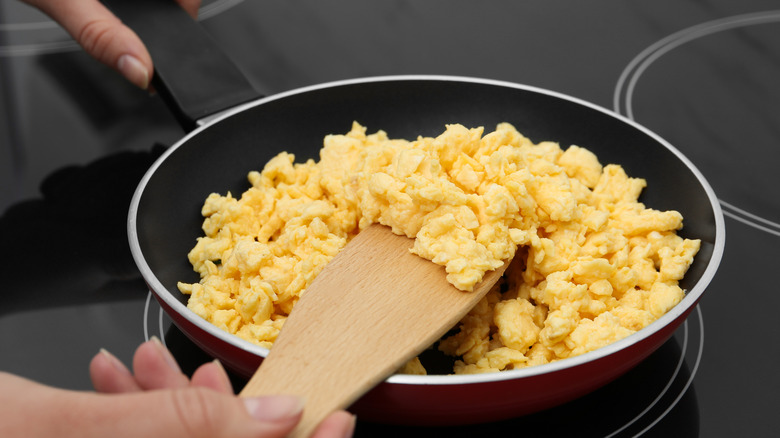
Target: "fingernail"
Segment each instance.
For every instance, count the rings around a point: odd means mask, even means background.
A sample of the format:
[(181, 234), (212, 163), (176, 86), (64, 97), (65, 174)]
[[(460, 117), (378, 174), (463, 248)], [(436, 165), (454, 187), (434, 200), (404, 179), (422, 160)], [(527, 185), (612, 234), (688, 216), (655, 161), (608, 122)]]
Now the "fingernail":
[(147, 89), (149, 85), (149, 72), (139, 59), (129, 54), (121, 55), (117, 62), (117, 68), (122, 75), (131, 82), (142, 89)]
[(162, 343), (156, 336), (152, 336), (150, 340), (156, 348), (171, 369), (181, 373), (181, 369), (173, 356), (170, 352)]
[(126, 374), (131, 374), (128, 368), (117, 358), (112, 354), (102, 347), (99, 352), (102, 355), (118, 370)]
[(346, 427), (342, 436), (345, 438), (349, 438), (353, 437), (356, 426), (356, 416), (352, 414), (350, 423)]
[(304, 406), (304, 402), (302, 398), (296, 396), (282, 395), (276, 396), (257, 397), (249, 398), (244, 398), (243, 401), (249, 414), (257, 420), (269, 422), (286, 420), (301, 414)]

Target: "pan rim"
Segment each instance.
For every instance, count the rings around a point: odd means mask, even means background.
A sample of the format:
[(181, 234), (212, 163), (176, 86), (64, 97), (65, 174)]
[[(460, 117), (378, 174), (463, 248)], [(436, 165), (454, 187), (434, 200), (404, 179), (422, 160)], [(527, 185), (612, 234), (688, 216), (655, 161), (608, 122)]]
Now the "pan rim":
[(720, 204), (710, 184), (696, 166), (675, 147), (651, 130), (628, 118), (606, 108), (570, 95), (534, 86), (500, 80), (463, 76), (437, 75), (385, 75), (339, 80), (296, 88), (239, 105), (201, 122), (198, 127), (183, 137), (163, 153), (144, 174), (133, 195), (128, 212), (127, 232), (132, 256), (144, 279), (154, 295), (197, 327), (217, 338), (254, 355), (265, 357), (269, 350), (221, 330), (190, 310), (173, 295), (159, 280), (148, 265), (141, 250), (136, 225), (138, 207), (147, 184), (161, 164), (177, 149), (199, 133), (222, 120), (253, 107), (290, 96), (326, 88), (378, 82), (425, 81), (444, 81), (480, 84), (524, 90), (560, 99), (584, 106), (614, 118), (644, 133), (670, 151), (692, 172), (707, 195), (714, 216), (715, 234), (711, 257), (701, 277), (691, 290), (687, 291), (683, 300), (658, 319), (643, 329), (615, 342), (587, 353), (550, 363), (521, 369), (481, 374), (457, 375), (408, 375), (396, 374), (386, 378), (385, 383), (412, 385), (467, 385), (518, 379), (556, 372), (598, 360), (645, 340), (687, 312), (693, 309), (714, 277), (722, 259), (725, 245), (725, 222)]

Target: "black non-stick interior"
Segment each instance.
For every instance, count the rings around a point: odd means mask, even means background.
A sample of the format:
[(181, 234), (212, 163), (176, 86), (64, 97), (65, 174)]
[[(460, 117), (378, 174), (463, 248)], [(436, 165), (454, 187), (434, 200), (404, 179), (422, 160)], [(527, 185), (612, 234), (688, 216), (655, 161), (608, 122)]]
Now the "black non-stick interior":
[(535, 142), (546, 140), (559, 142), (563, 148), (575, 143), (597, 154), (602, 164), (615, 163), (622, 165), (630, 176), (646, 178), (648, 186), (641, 199), (647, 206), (662, 210), (675, 209), (683, 213), (685, 227), (680, 235), (703, 239), (702, 250), (681, 286), (689, 290), (700, 277), (710, 260), (712, 244), (715, 240), (715, 220), (710, 199), (700, 181), (676, 155), (648, 134), (621, 120), (594, 108), (560, 97), (529, 89), (510, 87), (495, 83), (416, 78), (339, 84), (291, 94), (250, 108), (211, 126), (185, 141), (155, 170), (143, 192), (137, 211), (137, 234), (145, 260), (163, 285), (177, 296), (177, 281), (194, 282), (199, 280), (187, 260), (187, 254), (202, 233), (200, 209), (207, 196), (213, 192), (238, 196), (249, 187), (246, 176), (250, 170), (260, 170), (268, 160), (281, 151), (294, 153), (298, 162), (317, 157), (325, 134), (348, 132), (353, 121), (358, 121), (373, 132), (382, 128), (390, 137), (413, 139), (419, 135), (436, 136), (450, 123), (460, 123), (468, 127), (484, 126), (487, 133), (499, 122), (509, 122)]

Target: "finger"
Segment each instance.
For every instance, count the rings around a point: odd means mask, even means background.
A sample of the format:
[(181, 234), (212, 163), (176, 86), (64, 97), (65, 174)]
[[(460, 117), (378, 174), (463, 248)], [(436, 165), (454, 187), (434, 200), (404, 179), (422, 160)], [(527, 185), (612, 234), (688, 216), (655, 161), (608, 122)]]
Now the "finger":
[(270, 434), (267, 438), (287, 436), (295, 427), (299, 423), (303, 413), (304, 403), (303, 399), (297, 396), (285, 395), (270, 396), (245, 398), (241, 399), (243, 403), (245, 410), (253, 419), (259, 421)]
[(101, 349), (99, 353), (91, 360), (89, 367), (90, 377), (95, 390), (104, 393), (120, 393), (137, 391), (141, 389), (128, 369), (114, 356), (106, 350)]
[(127, 27), (102, 4), (97, 0), (61, 1), (27, 0), (28, 3), (38, 8), (60, 24), (88, 53), (103, 63), (117, 70), (132, 83), (143, 89), (148, 88), (153, 69), (151, 58), (146, 48), (137, 35)]
[(78, 418), (92, 434), (89, 436), (109, 436), (116, 438), (147, 436), (173, 438), (209, 437), (214, 438), (230, 437), (235, 438), (281, 438), (290, 433), (300, 420), (303, 405), (300, 398), (281, 396), (242, 399), (238, 397), (219, 393), (206, 388), (189, 388), (165, 390), (116, 395), (91, 394), (91, 398), (80, 404), (79, 411), (84, 414)]
[(215, 360), (215, 361), (202, 365), (194, 372), (191, 378), (190, 383), (191, 386), (195, 386), (206, 387), (225, 394), (234, 394), (233, 387), (227, 374), (220, 362)]
[(337, 411), (324, 419), (317, 427), (311, 437), (312, 438), (342, 438), (351, 437), (354, 432), (356, 420), (355, 416), (345, 411)]
[(145, 390), (183, 388), (189, 386), (189, 379), (183, 373), (170, 352), (166, 349), (158, 338), (154, 337), (152, 339), (140, 345), (136, 350), (133, 360), (133, 369), (136, 381), (141, 388)]
[(177, 0), (177, 3), (194, 18), (197, 18), (199, 8), (201, 4), (201, 0)]

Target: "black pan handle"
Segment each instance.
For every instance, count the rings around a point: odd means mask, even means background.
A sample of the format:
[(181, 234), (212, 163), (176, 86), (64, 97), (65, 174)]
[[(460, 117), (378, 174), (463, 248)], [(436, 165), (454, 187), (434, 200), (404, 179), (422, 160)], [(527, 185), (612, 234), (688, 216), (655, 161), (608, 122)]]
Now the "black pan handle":
[(127, 25), (137, 33), (150, 52), (155, 68), (152, 84), (184, 129), (188, 131), (196, 128), (199, 120), (242, 103), (263, 97), (254, 88), (239, 69), (218, 46), (209, 34), (173, 0), (102, 0), (105, 5)]

